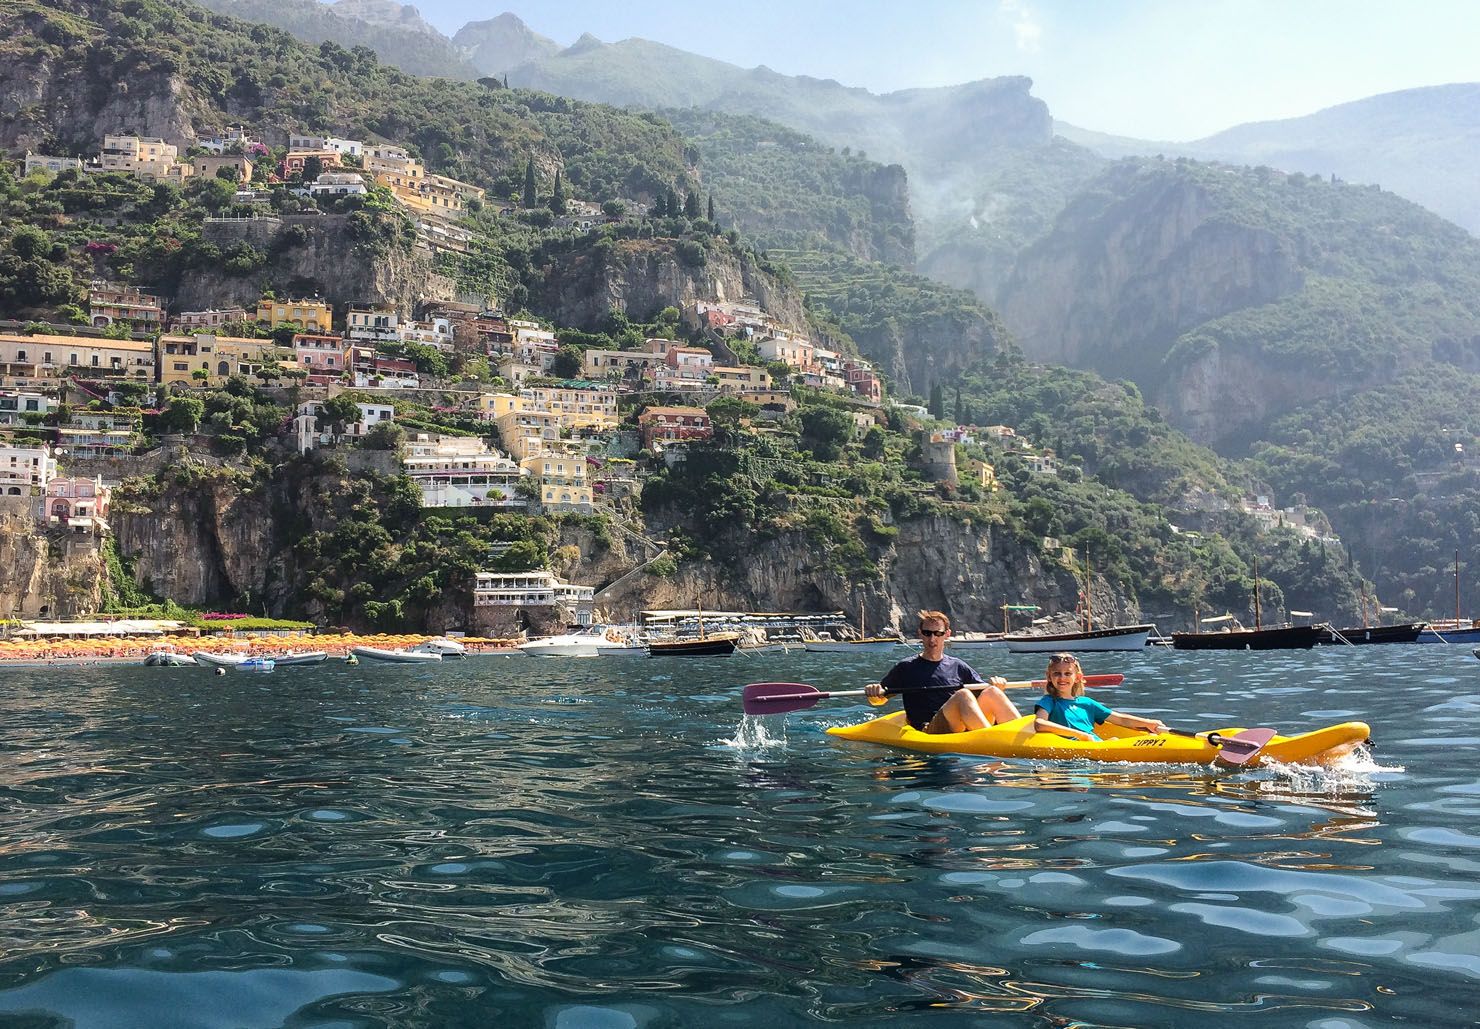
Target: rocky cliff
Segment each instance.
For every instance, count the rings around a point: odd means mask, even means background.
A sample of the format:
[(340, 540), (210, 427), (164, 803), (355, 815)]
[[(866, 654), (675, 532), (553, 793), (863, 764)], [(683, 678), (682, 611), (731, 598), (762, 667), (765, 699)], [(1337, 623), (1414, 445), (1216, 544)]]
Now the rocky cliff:
[[(1069, 569), (1045, 559), (1036, 546), (1017, 540), (990, 525), (935, 516), (900, 523), (898, 537), (878, 554), (879, 578), (867, 581), (852, 580), (832, 567), (814, 540), (797, 532), (748, 544), (745, 559), (725, 569), (708, 562), (685, 564), (673, 577), (640, 576), (628, 589), (609, 598), (610, 609), (629, 618), (642, 609), (703, 606), (735, 610), (845, 611), (850, 622), (856, 622), (861, 608), (869, 630), (893, 626), (907, 632), (913, 628), (915, 611), (928, 608), (946, 611), (959, 629), (980, 631), (1000, 629), (1003, 598), (1036, 605), (1051, 616), (1075, 611), (1079, 585)], [(1093, 600), (1099, 617), (1107, 624), (1137, 621), (1140, 608), (1113, 584), (1097, 582)]]
[(10, 151), (34, 150), (97, 154), (105, 134), (123, 131), (168, 139), (186, 145), (196, 140), (192, 115), (206, 117), (206, 111), (172, 68), (135, 64), (123, 80), (109, 84), (92, 75), (60, 46), (29, 61), (0, 61), (0, 148)]
[(262, 269), (243, 275), (229, 275), (221, 265), (190, 267), (182, 275), (175, 298), (179, 309), (191, 310), (239, 304), (251, 308), (267, 287), (281, 296), (326, 296), (339, 303), (346, 301), (395, 303), (401, 311), (415, 311), (423, 302), (452, 299), (455, 281), (435, 271), (430, 250), (415, 245), (399, 231), (399, 219), (358, 215), (306, 215), (244, 221), (207, 222), (202, 236), (226, 252), (239, 243), (249, 245), (266, 255)]
[(1108, 174), (1102, 188), (1086, 193), (1068, 207), (1051, 234), (1023, 254), (998, 299), (998, 309), (1028, 355), (1036, 360), (1093, 368), (1112, 376), (1135, 375), (1142, 385), (1179, 334), (1221, 315), (1269, 302), (1299, 289), (1304, 280), (1295, 255), (1277, 236), (1267, 230), (1221, 219), (1219, 206), (1196, 181), (1147, 177), (1133, 182), (1134, 169)]
[(30, 498), (0, 498), (0, 617), (67, 616), (95, 612), (101, 607), (107, 583), (106, 565), (95, 541), (56, 531), (43, 531), (36, 526), (30, 508)]
[(600, 242), (588, 249), (572, 251), (545, 269), (537, 289), (532, 291), (531, 304), (559, 324), (591, 329), (599, 326), (611, 309), (619, 310), (636, 319), (647, 319), (666, 306), (683, 306), (695, 299), (738, 299), (749, 296), (785, 325), (800, 326), (807, 324), (800, 296), (761, 270), (750, 256), (720, 242), (700, 252), (697, 246), (663, 239)]

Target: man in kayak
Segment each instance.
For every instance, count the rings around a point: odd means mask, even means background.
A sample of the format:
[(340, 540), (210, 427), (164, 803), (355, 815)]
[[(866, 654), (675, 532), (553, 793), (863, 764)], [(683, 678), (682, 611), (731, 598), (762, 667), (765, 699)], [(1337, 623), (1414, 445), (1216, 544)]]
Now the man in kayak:
[(950, 634), (950, 619), (941, 611), (921, 610), (918, 615), (922, 653), (895, 665), (879, 683), (870, 684), (865, 691), (870, 698), (882, 698), (892, 693), (901, 693), (908, 723), (914, 728), (929, 733), (953, 733), (978, 729), (1020, 717), (1020, 713), (1002, 690), (1007, 681), (997, 676), (985, 681), (967, 662), (943, 653)]

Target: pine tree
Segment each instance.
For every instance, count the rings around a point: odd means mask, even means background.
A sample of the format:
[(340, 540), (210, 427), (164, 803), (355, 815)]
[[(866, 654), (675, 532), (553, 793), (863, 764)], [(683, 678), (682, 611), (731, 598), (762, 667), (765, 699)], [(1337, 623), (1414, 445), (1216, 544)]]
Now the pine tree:
[(713, 225), (716, 221), (716, 213), (713, 193), (711, 192), (708, 197), (707, 212), (707, 220)]
[(530, 208), (537, 205), (535, 171), (532, 156), (527, 159), (523, 197), (523, 207)]
[(557, 215), (565, 215), (567, 207), (561, 173), (558, 169), (554, 181), (553, 191), (549, 205), (552, 212)]
[(665, 193), (659, 192), (655, 197), (652, 207), (652, 216), (656, 218), (666, 217), (668, 213), (667, 204), (667, 197)]

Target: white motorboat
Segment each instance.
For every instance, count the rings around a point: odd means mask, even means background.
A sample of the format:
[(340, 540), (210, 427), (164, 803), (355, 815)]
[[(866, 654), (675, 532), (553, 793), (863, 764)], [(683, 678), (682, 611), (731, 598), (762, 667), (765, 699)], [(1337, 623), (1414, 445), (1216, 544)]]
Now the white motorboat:
[(603, 625), (594, 625), (582, 630), (528, 641), (517, 646), (519, 650), (532, 656), (577, 657), (599, 657), (601, 646), (614, 646), (618, 640), (608, 640), (606, 636), (607, 627)]
[(350, 653), (359, 657), (390, 663), (421, 663), (440, 662), (444, 659), (440, 653), (418, 652), (410, 649), (400, 650), (393, 650), (361, 646), (351, 648)]
[(269, 673), (274, 670), (276, 663), (274, 659), (262, 657), (249, 657), (234, 666), (234, 670), (244, 672)]
[(195, 652), (192, 656), (196, 664), (207, 667), (216, 667), (233, 668), (249, 659), (251, 655), (244, 653), (225, 653)]
[(154, 667), (174, 667), (191, 666), (197, 663), (190, 656), (167, 650), (161, 650), (150, 653), (144, 660), (144, 665)]
[(639, 633), (621, 631), (609, 628), (604, 635), (604, 641), (597, 646), (598, 657), (646, 657), (648, 652), (648, 642), (645, 636)]
[(459, 659), (467, 657), (467, 651), (464, 645), (454, 640), (444, 637), (436, 637), (417, 644), (407, 649), (412, 653), (432, 653), (440, 655), (444, 659)]
[(278, 667), (309, 665), (318, 664), (326, 662), (328, 657), (327, 652), (317, 651), (315, 652), (292, 652), (272, 658)]

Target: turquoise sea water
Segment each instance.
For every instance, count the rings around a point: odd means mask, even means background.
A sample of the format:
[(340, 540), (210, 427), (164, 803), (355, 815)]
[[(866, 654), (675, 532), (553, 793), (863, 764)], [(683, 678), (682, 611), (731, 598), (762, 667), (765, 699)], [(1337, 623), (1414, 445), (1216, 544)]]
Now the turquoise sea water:
[[(1111, 705), (1193, 728), (1246, 723), (1295, 731), (1354, 718), (1372, 723), (1378, 749), (1335, 770), (1137, 768), (917, 755), (831, 739), (822, 729), (867, 717), (872, 709), (845, 699), (760, 724), (742, 724), (737, 692), (744, 681), (789, 680), (847, 689), (879, 676), (889, 659), (810, 654), (702, 660), (485, 658), (438, 666), (338, 666), (220, 677), (195, 669), (0, 670), (5, 729), (0, 757), (0, 1024), (29, 1026), (658, 1026), (856, 1023), (1177, 1026), (1216, 1024), (1317, 1027), (1474, 1024), (1480, 1005), (1480, 663), (1463, 647), (1387, 646), (1294, 653), (1105, 655), (1085, 661), (1089, 671), (1125, 671), (1127, 685), (1095, 694)], [(1042, 671), (1041, 658), (977, 659), (980, 670), (1024, 679)]]

